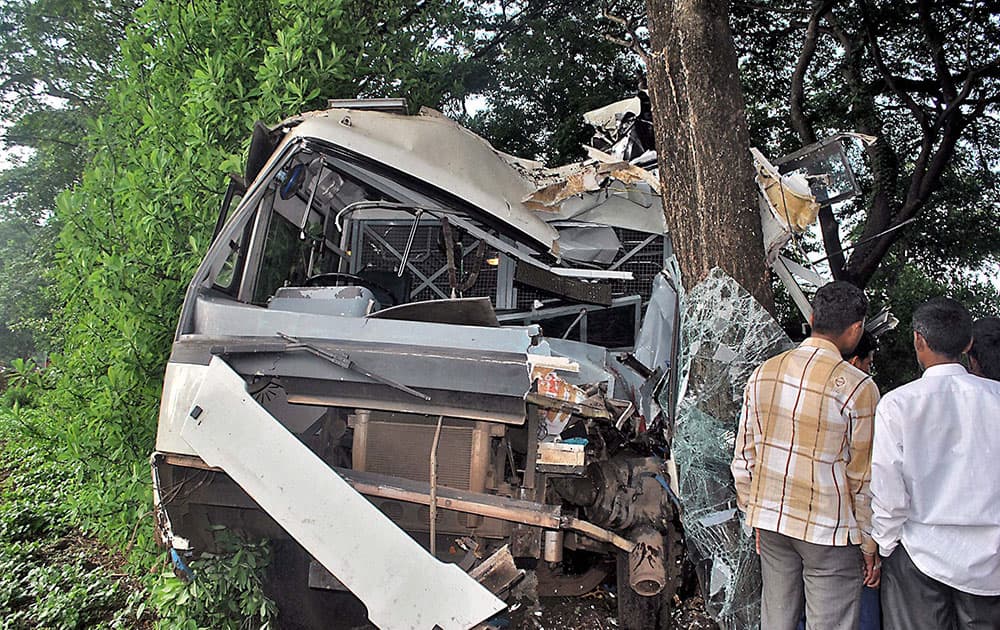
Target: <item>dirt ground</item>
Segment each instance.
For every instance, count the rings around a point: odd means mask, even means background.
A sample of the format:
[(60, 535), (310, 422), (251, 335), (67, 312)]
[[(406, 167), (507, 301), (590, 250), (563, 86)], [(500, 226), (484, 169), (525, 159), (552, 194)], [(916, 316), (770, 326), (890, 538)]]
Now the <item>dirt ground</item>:
[[(618, 630), (619, 626), (616, 617), (616, 601), (613, 593), (596, 591), (581, 598), (540, 598), (540, 608), (532, 610), (515, 604), (517, 608), (510, 613), (510, 630)], [(700, 598), (694, 598), (683, 603), (673, 610), (673, 626), (675, 630), (717, 630), (717, 625), (705, 613)]]
[[(617, 602), (614, 576), (587, 594), (577, 597), (537, 597), (537, 574), (529, 570), (509, 595), (502, 596), (509, 608), (489, 621), (488, 625), (499, 630), (622, 630), (617, 619)], [(364, 606), (346, 592), (340, 598), (330, 597), (330, 592), (324, 591), (322, 600), (328, 608), (319, 607), (316, 601), (285, 599), (279, 602), (279, 607), (285, 614), (279, 625), (286, 630), (301, 628), (330, 627), (330, 619), (337, 619), (334, 627), (353, 630), (373, 630), (374, 626), (367, 622)], [(683, 601), (675, 600), (676, 605), (672, 610), (673, 630), (718, 630), (717, 626), (705, 612), (701, 598), (696, 593), (696, 587), (692, 584), (683, 589), (686, 597)], [(291, 553), (288, 548), (281, 548), (274, 556), (276, 569), (280, 569), (278, 584), (288, 584), (293, 577), (302, 575), (307, 569), (307, 564), (289, 563), (296, 558), (307, 558), (304, 554)], [(304, 616), (305, 611), (315, 609), (317, 617)], [(287, 615), (289, 611), (298, 611), (303, 614)], [(314, 597), (318, 592), (307, 590)], [(288, 589), (282, 593), (288, 597)]]
[[(520, 592), (516, 587), (506, 617), (496, 624), (502, 627), (505, 621), (509, 624), (505, 627), (514, 630), (619, 630), (617, 615), (617, 600), (613, 588), (608, 585), (603, 585), (581, 597), (544, 597), (534, 600), (527, 594), (531, 580)], [(717, 626), (705, 612), (701, 597), (694, 596), (682, 602), (678, 601), (672, 615), (674, 630), (717, 630)]]

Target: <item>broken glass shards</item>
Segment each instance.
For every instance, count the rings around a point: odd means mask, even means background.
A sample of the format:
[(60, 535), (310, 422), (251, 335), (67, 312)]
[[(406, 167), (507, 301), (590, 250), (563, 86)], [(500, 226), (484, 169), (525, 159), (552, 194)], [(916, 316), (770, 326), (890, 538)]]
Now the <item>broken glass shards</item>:
[[(791, 342), (771, 316), (737, 282), (717, 268), (683, 298), (678, 402), (672, 450), (678, 473), (678, 484), (689, 557), (696, 566), (705, 599), (706, 610), (726, 629), (758, 629), (761, 585), (759, 564), (752, 538), (744, 534), (730, 470), (744, 386), (754, 368), (769, 357), (792, 346)], [(661, 404), (667, 406), (666, 391), (661, 396)]]

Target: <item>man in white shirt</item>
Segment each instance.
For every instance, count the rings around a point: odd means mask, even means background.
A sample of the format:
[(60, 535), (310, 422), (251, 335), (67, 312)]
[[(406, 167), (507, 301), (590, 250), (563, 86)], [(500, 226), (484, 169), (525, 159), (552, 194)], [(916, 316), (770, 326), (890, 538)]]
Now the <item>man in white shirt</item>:
[(1000, 629), (1000, 383), (968, 374), (958, 359), (972, 344), (972, 317), (960, 303), (947, 298), (935, 298), (918, 307), (913, 315), (914, 347), (924, 376), (885, 395), (877, 407), (872, 461), (873, 535), (883, 557), (882, 604), (886, 630), (949, 630), (955, 628)]

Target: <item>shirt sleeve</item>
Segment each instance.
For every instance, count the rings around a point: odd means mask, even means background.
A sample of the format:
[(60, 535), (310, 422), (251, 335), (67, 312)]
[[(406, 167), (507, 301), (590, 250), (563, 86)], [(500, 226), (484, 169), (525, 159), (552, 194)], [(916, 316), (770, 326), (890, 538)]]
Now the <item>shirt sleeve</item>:
[(879, 396), (878, 389), (870, 379), (860, 389), (850, 407), (851, 417), (851, 428), (849, 458), (846, 469), (846, 473), (854, 501), (855, 519), (861, 531), (862, 537), (862, 550), (870, 554), (877, 552), (877, 546), (872, 537), (872, 519), (871, 493), (873, 425)]
[(884, 556), (890, 555), (900, 541), (903, 526), (907, 519), (909, 499), (902, 468), (904, 454), (898, 415), (891, 404), (884, 403), (879, 406), (876, 414), (872, 466), (873, 481), (872, 486), (873, 535), (880, 548), (880, 553)]
[(756, 428), (754, 420), (756, 403), (754, 393), (759, 368), (753, 372), (747, 383), (744, 393), (744, 399), (737, 431), (733, 460), (731, 464), (731, 471), (734, 479), (737, 496), (737, 506), (741, 511), (746, 512), (751, 489), (752, 473), (756, 460), (755, 432)]

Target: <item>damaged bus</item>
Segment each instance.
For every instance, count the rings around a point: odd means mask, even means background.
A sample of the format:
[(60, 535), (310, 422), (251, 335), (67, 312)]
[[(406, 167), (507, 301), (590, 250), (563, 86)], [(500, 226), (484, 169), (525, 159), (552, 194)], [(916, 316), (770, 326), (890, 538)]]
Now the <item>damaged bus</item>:
[[(233, 180), (224, 202), (214, 240), (187, 291), (166, 373), (152, 468), (158, 539), (180, 566), (190, 555), (212, 550), (212, 529), (220, 525), (273, 543), (275, 554), (271, 578), (285, 627), (331, 627), (335, 609), (353, 605), (378, 628), (471, 628), (504, 610), (504, 598), (526, 569), (535, 572), (539, 595), (583, 595), (616, 574), (621, 627), (666, 628), (680, 569), (680, 545), (669, 458), (669, 410), (658, 403), (672, 391), (678, 296), (652, 153), (643, 154), (628, 135), (583, 162), (555, 169), (500, 153), (479, 137), (433, 110), (405, 116), (391, 100), (342, 103), (255, 130), (245, 178)], [(621, 123), (622, 111), (603, 113)]]

